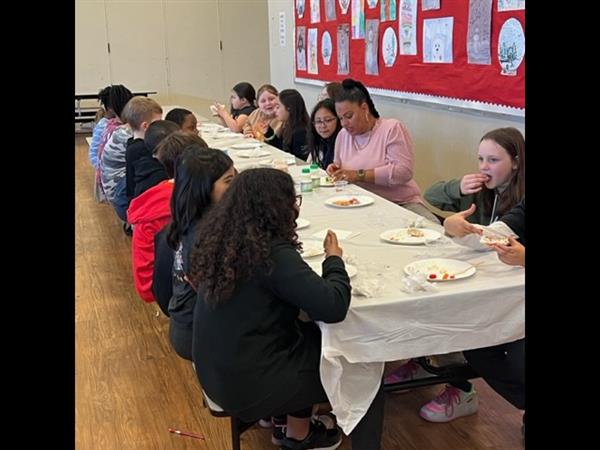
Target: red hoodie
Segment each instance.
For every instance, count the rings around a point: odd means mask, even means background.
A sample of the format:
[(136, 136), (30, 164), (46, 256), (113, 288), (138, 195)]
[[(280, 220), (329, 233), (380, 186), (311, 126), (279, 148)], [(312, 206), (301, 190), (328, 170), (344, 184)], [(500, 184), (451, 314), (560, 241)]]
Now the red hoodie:
[(135, 289), (143, 300), (149, 303), (155, 301), (152, 288), (154, 261), (154, 236), (171, 220), (170, 201), (174, 185), (172, 180), (165, 180), (142, 193), (131, 201), (127, 214), (129, 223), (133, 225), (132, 248), (132, 265)]

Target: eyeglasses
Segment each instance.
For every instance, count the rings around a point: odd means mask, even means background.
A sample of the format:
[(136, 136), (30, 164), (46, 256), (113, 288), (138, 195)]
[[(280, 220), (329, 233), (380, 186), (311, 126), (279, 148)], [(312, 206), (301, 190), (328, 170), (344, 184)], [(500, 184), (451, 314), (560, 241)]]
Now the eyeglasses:
[(298, 207), (300, 207), (302, 203), (302, 195), (298, 194), (297, 196), (296, 194), (296, 203)]
[(330, 118), (325, 118), (320, 120), (316, 120), (312, 123), (316, 126), (321, 125), (326, 125), (332, 122), (337, 120), (337, 119), (333, 117), (328, 117)]

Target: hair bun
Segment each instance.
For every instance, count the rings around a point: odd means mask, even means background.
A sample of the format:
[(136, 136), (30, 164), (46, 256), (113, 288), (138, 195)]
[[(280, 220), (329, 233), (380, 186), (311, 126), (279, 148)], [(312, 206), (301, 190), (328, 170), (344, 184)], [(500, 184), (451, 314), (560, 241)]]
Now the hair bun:
[(346, 89), (351, 89), (357, 86), (355, 80), (351, 79), (352, 78), (347, 78), (342, 81), (342, 87)]

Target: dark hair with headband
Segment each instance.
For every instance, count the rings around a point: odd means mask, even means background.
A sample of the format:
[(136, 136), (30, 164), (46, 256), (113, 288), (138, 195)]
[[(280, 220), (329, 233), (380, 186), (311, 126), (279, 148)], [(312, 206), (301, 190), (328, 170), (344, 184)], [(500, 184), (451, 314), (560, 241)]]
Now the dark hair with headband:
[(361, 104), (365, 101), (368, 105), (369, 111), (374, 118), (379, 118), (380, 116), (374, 105), (372, 98), (364, 85), (359, 81), (348, 78), (344, 80), (341, 85), (341, 89), (337, 92), (335, 94), (334, 100), (336, 103), (346, 101)]

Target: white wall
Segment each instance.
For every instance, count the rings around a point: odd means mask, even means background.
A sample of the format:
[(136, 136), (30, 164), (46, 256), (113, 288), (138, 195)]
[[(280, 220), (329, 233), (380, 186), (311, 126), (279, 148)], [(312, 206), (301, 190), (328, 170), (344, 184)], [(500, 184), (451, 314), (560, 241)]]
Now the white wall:
[[(76, 93), (95, 93), (108, 84), (123, 84), (135, 91), (148, 90), (159, 92), (154, 98), (161, 104), (178, 104), (206, 114), (209, 101), (228, 102), (231, 86), (243, 80), (257, 86), (269, 81), (268, 12), (266, 0), (76, 0)], [(107, 52), (107, 42), (111, 43), (111, 54)]]
[[(373, 96), (375, 106), (383, 117), (397, 118), (406, 124), (412, 135), (416, 159), (416, 170), (415, 179), (423, 191), (435, 181), (462, 176), (465, 172), (477, 170), (477, 149), (480, 138), (485, 132), (500, 127), (513, 126), (524, 132), (524, 120), (506, 120), (436, 109), (431, 107), (403, 104), (400, 100), (379, 96)], [(310, 111), (314, 105), (321, 88), (294, 82), (294, 52), (293, 48), (294, 16), (294, 2), (290, 0), (268, 0), (271, 70), (271, 83), (279, 89), (295, 88), (302, 94)], [(284, 11), (286, 15), (286, 48), (279, 47), (279, 11)]]

